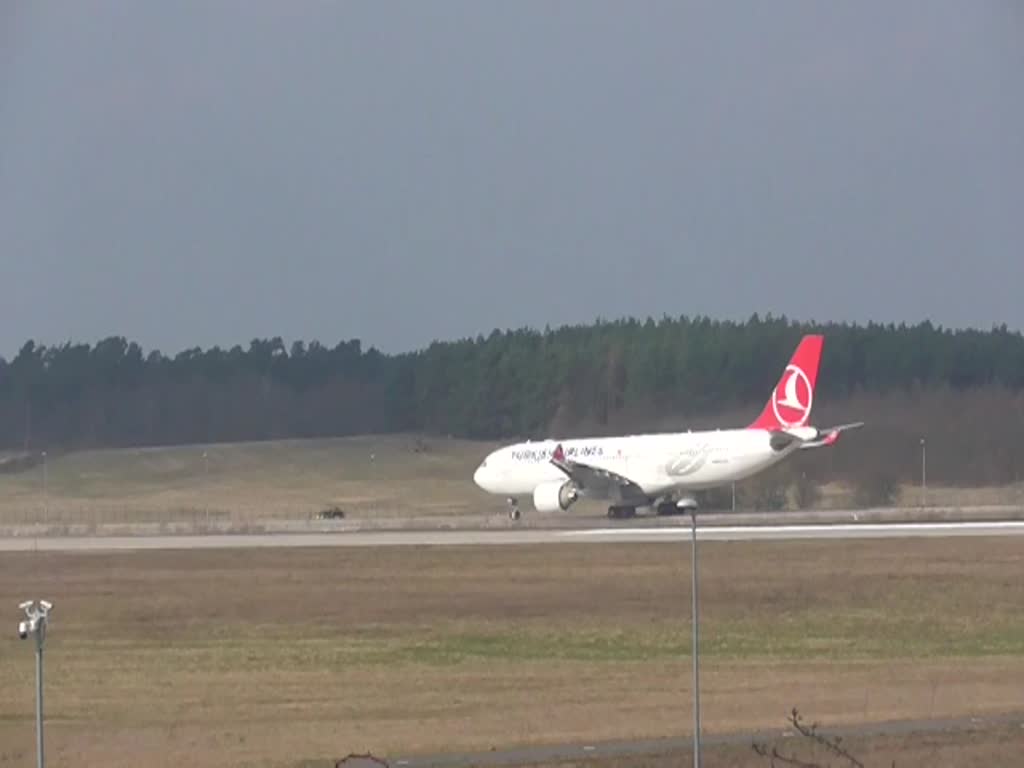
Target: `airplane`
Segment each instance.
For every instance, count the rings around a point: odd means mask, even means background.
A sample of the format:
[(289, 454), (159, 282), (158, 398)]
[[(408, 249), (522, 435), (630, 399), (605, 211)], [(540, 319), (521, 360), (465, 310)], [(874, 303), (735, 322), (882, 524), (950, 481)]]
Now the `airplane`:
[(660, 516), (698, 508), (692, 492), (726, 485), (750, 477), (786, 459), (797, 451), (834, 445), (842, 432), (864, 426), (862, 421), (822, 429), (809, 425), (824, 337), (820, 335), (804, 335), (759, 417), (746, 428), (668, 433), (516, 443), (489, 453), (473, 474), (474, 483), (488, 493), (508, 497), (510, 519), (520, 519), (518, 497), (531, 495), (535, 510), (544, 514), (568, 510), (580, 498), (608, 500), (608, 518), (634, 517), (638, 508), (653, 508)]

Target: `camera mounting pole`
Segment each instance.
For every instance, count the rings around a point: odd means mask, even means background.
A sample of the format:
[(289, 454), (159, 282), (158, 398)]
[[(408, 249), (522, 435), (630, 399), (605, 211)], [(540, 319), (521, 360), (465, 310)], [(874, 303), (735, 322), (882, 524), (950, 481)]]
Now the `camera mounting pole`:
[(22, 622), (19, 626), (19, 636), (25, 640), (29, 634), (34, 636), (36, 648), (36, 730), (37, 752), (37, 768), (44, 768), (43, 715), (43, 653), (49, 613), (53, 604), (45, 600), (39, 600), (37, 605), (35, 601), (23, 601), (19, 606), (25, 613), (28, 620)]

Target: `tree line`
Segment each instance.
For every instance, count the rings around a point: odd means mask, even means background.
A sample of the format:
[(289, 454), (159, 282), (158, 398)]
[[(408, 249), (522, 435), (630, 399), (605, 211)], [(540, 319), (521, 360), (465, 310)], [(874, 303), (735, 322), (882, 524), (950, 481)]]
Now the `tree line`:
[(1021, 471), (1015, 441), (1024, 425), (1024, 336), (1003, 326), (986, 331), (945, 329), (926, 322), (915, 325), (808, 323), (755, 315), (743, 323), (695, 317), (607, 321), (549, 329), (518, 329), (436, 344), (414, 352), (389, 355), (350, 339), (332, 346), (298, 341), (288, 346), (279, 338), (253, 340), (246, 348), (190, 348), (171, 357), (116, 336), (95, 343), (24, 344), (12, 360), (0, 359), (0, 447), (10, 451), (216, 442), (415, 431), (487, 439), (604, 434), (630, 430), (743, 425), (757, 414), (803, 333), (824, 332), (826, 339), (815, 402), (815, 421), (865, 419), (870, 427), (849, 440), (859, 449), (837, 453), (838, 472), (856, 474), (894, 450), (909, 452), (926, 433), (936, 436), (936, 460), (956, 482), (1014, 480)]

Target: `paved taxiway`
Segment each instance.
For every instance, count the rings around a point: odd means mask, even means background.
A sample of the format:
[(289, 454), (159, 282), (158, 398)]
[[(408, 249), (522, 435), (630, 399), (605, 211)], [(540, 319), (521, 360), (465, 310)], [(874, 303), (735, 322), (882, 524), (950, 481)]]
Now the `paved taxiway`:
[[(473, 753), (395, 757), (389, 758), (389, 764), (398, 768), (455, 768), (515, 766), (596, 758), (664, 754), (692, 749), (692, 741), (685, 737), (641, 740), (585, 743), (570, 745), (546, 745)], [(1019, 726), (1024, 729), (1024, 713), (948, 719), (895, 721), (821, 728), (823, 732), (831, 736), (894, 736)], [(702, 744), (706, 746), (727, 745), (749, 745), (755, 742), (774, 742), (794, 735), (791, 729), (733, 734), (703, 734)]]
[[(0, 538), (0, 552), (49, 551), (74, 552), (104, 551), (317, 547), (516, 545), (561, 543), (660, 542), (690, 539), (689, 522), (683, 519), (678, 527), (639, 527), (631, 526), (571, 529), (538, 529), (335, 532), (115, 536), (25, 536)], [(1024, 521), (994, 521), (986, 522), (886, 523), (735, 526), (710, 526), (697, 529), (700, 541), (772, 541), (838, 539), (947, 537), (1024, 535)]]

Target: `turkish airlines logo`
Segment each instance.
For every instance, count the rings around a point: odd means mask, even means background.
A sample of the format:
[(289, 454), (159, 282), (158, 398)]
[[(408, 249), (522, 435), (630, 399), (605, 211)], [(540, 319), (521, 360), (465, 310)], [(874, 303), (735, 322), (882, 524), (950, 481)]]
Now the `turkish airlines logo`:
[(780, 425), (786, 428), (803, 426), (809, 417), (813, 402), (813, 391), (808, 376), (798, 365), (790, 364), (786, 369), (781, 386), (777, 386), (772, 395), (772, 405), (774, 414)]
[(704, 444), (695, 449), (684, 451), (682, 455), (671, 461), (666, 468), (668, 474), (675, 476), (683, 476), (693, 474), (704, 466), (711, 452), (711, 445)]

